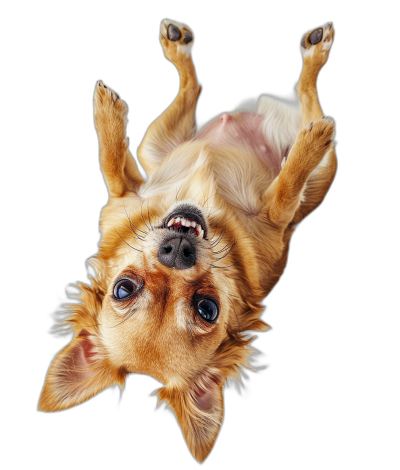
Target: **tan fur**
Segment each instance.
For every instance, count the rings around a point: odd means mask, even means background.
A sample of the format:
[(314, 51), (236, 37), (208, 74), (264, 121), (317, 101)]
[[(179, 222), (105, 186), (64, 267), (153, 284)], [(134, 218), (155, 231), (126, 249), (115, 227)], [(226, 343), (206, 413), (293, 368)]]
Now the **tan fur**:
[[(69, 306), (70, 315), (66, 321), (74, 330), (75, 338), (56, 358), (50, 367), (39, 405), (40, 410), (56, 411), (81, 403), (111, 384), (123, 385), (126, 374), (135, 372), (150, 374), (166, 386), (158, 391), (160, 401), (165, 400), (174, 411), (190, 449), (197, 460), (203, 461), (211, 451), (223, 418), (223, 386), (228, 378), (238, 378), (251, 353), (249, 330), (263, 331), (269, 327), (260, 318), (262, 300), (277, 282), (285, 267), (289, 240), (295, 223), (299, 222), (323, 200), (337, 170), (333, 145), (334, 125), (331, 119), (323, 117), (316, 90), (316, 78), (329, 53), (323, 46), (333, 40), (333, 28), (328, 25), (322, 42), (313, 46), (305, 39), (307, 54), (297, 89), (302, 107), (302, 126), (279, 173), (262, 162), (247, 144), (219, 146), (211, 139), (196, 139), (194, 111), (200, 91), (190, 53), (191, 44), (184, 44), (185, 33), (192, 34), (186, 26), (180, 24), (181, 38), (175, 42), (168, 39), (169, 19), (161, 24), (161, 41), (166, 56), (178, 69), (181, 81), (179, 94), (173, 103), (149, 128), (138, 151), (139, 158), (150, 177), (147, 182), (142, 179), (130, 153), (125, 133), (127, 105), (100, 81), (96, 87), (94, 102), (96, 127), (99, 137), (101, 166), (110, 195), (109, 202), (102, 211), (100, 224), (102, 236), (98, 254), (90, 261), (96, 274), (90, 285), (80, 284), (80, 303)], [(196, 263), (189, 269), (173, 269), (159, 262), (158, 252), (167, 228), (160, 226), (165, 217), (183, 201), (200, 209), (206, 221), (208, 233), (207, 239), (196, 238)], [(193, 302), (195, 295), (210, 296), (218, 301), (220, 308), (218, 320), (212, 325), (194, 311)], [(132, 279), (141, 287), (137, 294), (124, 301), (117, 301), (113, 295), (114, 284), (122, 277)], [(291, 141), (290, 133), (285, 133), (283, 148)]]

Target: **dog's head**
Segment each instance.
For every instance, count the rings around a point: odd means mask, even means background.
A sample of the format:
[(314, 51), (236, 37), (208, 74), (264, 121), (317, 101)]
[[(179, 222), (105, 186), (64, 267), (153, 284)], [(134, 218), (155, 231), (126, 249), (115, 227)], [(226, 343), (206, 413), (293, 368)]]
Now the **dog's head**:
[(237, 223), (229, 211), (215, 211), (192, 201), (175, 202), (175, 193), (161, 197), (141, 198), (134, 194), (121, 198), (112, 198), (103, 211), (101, 221), (102, 238), (98, 255), (90, 261), (96, 273), (91, 286), (80, 284), (80, 303), (70, 305), (67, 321), (75, 330), (75, 338), (55, 359), (49, 371), (39, 405), (42, 410), (54, 411), (74, 406), (114, 383), (122, 385), (127, 374), (136, 372), (151, 375), (166, 386), (157, 392), (160, 400), (166, 400), (175, 412), (191, 451), (201, 462), (211, 450), (223, 418), (223, 403), (222, 388), (228, 377), (238, 377), (241, 367), (247, 365), (250, 338), (243, 335), (244, 331), (266, 329), (266, 324), (259, 319), (261, 309), (259, 302), (265, 293), (259, 288), (257, 255), (249, 248), (245, 233), (238, 233)]

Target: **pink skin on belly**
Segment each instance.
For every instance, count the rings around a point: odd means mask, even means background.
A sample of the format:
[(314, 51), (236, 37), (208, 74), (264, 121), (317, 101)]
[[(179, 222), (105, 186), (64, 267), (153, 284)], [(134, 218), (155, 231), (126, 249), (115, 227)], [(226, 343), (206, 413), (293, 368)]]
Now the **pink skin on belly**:
[(251, 150), (260, 160), (263, 163), (270, 169), (274, 170), (277, 175), (280, 172), (282, 159), (288, 154), (282, 155), (274, 148), (268, 142), (262, 129), (263, 125), (263, 116), (255, 113), (245, 112), (239, 112), (232, 115), (227, 113), (223, 114), (206, 125), (195, 138), (195, 140), (206, 140), (218, 147), (245, 147)]

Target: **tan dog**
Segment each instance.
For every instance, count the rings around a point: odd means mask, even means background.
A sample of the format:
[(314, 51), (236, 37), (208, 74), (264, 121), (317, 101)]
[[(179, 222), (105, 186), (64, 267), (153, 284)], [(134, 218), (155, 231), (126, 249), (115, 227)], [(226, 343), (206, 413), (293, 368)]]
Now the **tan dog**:
[(301, 41), (304, 63), (297, 90), (302, 107), (292, 107), (267, 97), (260, 97), (257, 113), (223, 114), (196, 134), (194, 111), (200, 90), (190, 52), (194, 34), (185, 26), (164, 19), (161, 25), (161, 41), (166, 57), (179, 69), (180, 91), (174, 102), (149, 128), (138, 151), (139, 159), (150, 178), (143, 180), (129, 151), (126, 130), (127, 105), (101, 82), (97, 84), (94, 97), (95, 121), (99, 139), (101, 168), (109, 191), (109, 201), (102, 212), (100, 225), (102, 236), (98, 254), (90, 261), (96, 273), (91, 285), (79, 284), (81, 304), (71, 305), (66, 322), (73, 328), (76, 337), (57, 356), (50, 367), (38, 408), (45, 411), (61, 410), (83, 402), (112, 384), (123, 385), (126, 375), (134, 372), (149, 374), (166, 385), (157, 393), (175, 412), (191, 451), (197, 460), (204, 461), (213, 446), (223, 418), (223, 387), (228, 377), (237, 378), (251, 354), (250, 339), (244, 332), (269, 328), (259, 317), (262, 310), (260, 303), (280, 278), (286, 263), (289, 240), (294, 226), (321, 203), (335, 175), (336, 159), (333, 143), (334, 125), (331, 119), (323, 117), (316, 90), (317, 75), (327, 60), (334, 35), (331, 23), (308, 34)]

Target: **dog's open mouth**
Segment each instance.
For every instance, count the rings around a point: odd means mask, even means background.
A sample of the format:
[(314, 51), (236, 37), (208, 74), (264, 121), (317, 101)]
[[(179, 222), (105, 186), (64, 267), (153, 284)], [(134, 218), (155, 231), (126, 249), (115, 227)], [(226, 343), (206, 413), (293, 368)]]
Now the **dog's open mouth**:
[(206, 239), (207, 230), (205, 221), (199, 209), (195, 207), (187, 205), (185, 205), (178, 208), (164, 220), (163, 227), (173, 231), (190, 234), (191, 233), (202, 239)]

